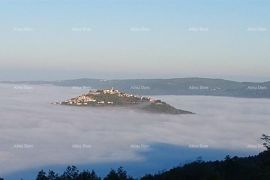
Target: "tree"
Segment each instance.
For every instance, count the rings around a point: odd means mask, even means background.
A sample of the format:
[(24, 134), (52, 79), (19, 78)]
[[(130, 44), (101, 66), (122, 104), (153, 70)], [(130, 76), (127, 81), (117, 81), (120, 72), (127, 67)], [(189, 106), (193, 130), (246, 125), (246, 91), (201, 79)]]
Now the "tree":
[(102, 178), (100, 178), (96, 175), (95, 171), (92, 170), (90, 173), (87, 169), (87, 171), (84, 171), (80, 173), (77, 179), (78, 180), (99, 180)]
[(119, 167), (117, 171), (118, 176), (121, 180), (125, 180), (128, 179), (127, 172), (122, 168), (124, 167)]
[(115, 170), (112, 169), (109, 173), (104, 179), (105, 180), (119, 180), (118, 176)]
[(263, 134), (261, 138), (264, 142), (263, 145), (267, 150), (270, 150), (270, 136)]
[(37, 176), (36, 179), (37, 180), (48, 180), (48, 179), (45, 172), (42, 170), (40, 171), (39, 171)]
[(48, 174), (47, 178), (48, 176), (48, 180), (58, 180), (59, 179), (58, 174), (57, 175), (54, 171), (50, 170), (49, 170)]
[(79, 173), (79, 171), (76, 166), (68, 166), (67, 168), (61, 177), (62, 179), (69, 180), (74, 180), (78, 177)]
[(119, 167), (117, 171), (116, 171), (112, 169), (109, 173), (104, 179), (105, 180), (133, 180), (133, 178), (127, 175), (127, 172), (122, 168), (124, 167)]

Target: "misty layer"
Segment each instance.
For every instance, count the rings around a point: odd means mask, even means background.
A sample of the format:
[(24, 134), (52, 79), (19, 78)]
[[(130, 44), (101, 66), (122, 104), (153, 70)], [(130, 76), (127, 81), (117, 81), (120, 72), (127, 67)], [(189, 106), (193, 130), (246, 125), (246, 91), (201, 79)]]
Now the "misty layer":
[(157, 98), (167, 102), (177, 108), (189, 109), (197, 114), (191, 116), (187, 115), (175, 116), (176, 115), (143, 113), (132, 109), (122, 108), (85, 108), (69, 106), (60, 106), (52, 105), (51, 102), (74, 97), (86, 90), (43, 85), (35, 86), (0, 85), (0, 140), (1, 144), (0, 151), (0, 157), (1, 163), (0, 168), (4, 173), (22, 169), (55, 164), (63, 164), (123, 161), (143, 161), (144, 157), (138, 152), (151, 150), (151, 144), (163, 143), (193, 148), (213, 148), (256, 151), (260, 151), (259, 147), (261, 134), (268, 132), (270, 112), (270, 100), (195, 96), (161, 96)]

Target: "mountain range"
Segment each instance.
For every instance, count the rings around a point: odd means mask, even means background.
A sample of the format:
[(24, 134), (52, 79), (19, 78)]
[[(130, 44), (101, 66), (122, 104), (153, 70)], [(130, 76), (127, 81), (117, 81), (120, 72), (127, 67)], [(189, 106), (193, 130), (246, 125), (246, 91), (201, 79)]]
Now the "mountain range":
[(62, 86), (78, 88), (96, 89), (100, 89), (115, 88), (125, 92), (134, 94), (143, 95), (195, 95), (218, 96), (240, 97), (255, 98), (270, 98), (270, 81), (266, 82), (240, 82), (228, 80), (221, 79), (199, 78), (184, 78), (162, 79), (118, 79), (114, 80), (94, 79), (83, 78), (81, 79), (66, 80), (56, 81), (2, 81), (1, 83), (31, 84), (49, 84), (58, 86)]

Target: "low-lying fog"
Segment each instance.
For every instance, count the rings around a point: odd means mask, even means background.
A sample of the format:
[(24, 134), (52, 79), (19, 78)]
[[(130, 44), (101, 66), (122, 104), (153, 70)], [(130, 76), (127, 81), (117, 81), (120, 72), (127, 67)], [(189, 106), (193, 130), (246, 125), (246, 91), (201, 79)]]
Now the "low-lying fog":
[(52, 102), (64, 100), (88, 91), (87, 89), (79, 89), (68, 87), (59, 87), (46, 85), (40, 86), (28, 86), (0, 84), (0, 168), (2, 173), (12, 172), (18, 170), (56, 164), (64, 164), (124, 161), (140, 161), (145, 158), (137, 151), (151, 151), (151, 144), (162, 143), (182, 146), (192, 148), (213, 148), (234, 150), (261, 151), (260, 140), (261, 133), (269, 133), (270, 121), (270, 99), (251, 99), (220, 97), (192, 96), (160, 96), (159, 98), (180, 109), (192, 111), (196, 115), (170, 115), (145, 113), (123, 108), (107, 108), (73, 107), (57, 105), (51, 105)]

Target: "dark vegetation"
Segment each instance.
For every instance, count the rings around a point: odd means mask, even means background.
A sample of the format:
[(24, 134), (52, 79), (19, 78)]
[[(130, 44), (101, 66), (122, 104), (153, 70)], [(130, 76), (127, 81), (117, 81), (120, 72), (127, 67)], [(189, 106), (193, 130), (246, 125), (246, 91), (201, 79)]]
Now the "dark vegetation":
[(103, 101), (107, 102), (109, 101), (114, 102), (114, 105), (123, 105), (130, 104), (135, 103), (133, 104), (141, 103), (141, 100), (139, 98), (133, 97), (120, 97), (116, 94), (101, 94), (99, 95), (95, 95), (94, 98), (98, 101)]
[[(256, 156), (250, 157), (241, 158), (237, 157), (230, 157), (228, 156), (222, 161), (205, 162), (200, 160), (194, 162), (183, 166), (174, 168), (168, 171), (152, 175), (146, 175), (140, 178), (142, 180), (270, 180), (270, 151), (265, 151)], [(61, 175), (57, 175), (54, 171), (50, 171), (47, 173), (40, 171), (37, 176), (35, 180), (101, 180), (102, 178), (97, 175), (94, 171), (85, 171), (79, 172), (75, 166), (67, 168), (65, 172)], [(117, 170), (111, 170), (102, 180), (132, 180), (136, 178), (127, 175), (126, 171), (122, 167)]]
[(159, 102), (161, 103), (152, 103), (144, 107), (143, 106), (143, 110), (145, 110), (151, 112), (158, 113), (175, 114), (193, 114), (192, 112), (186, 111), (180, 109), (176, 109), (176, 108), (164, 102)]
[(147, 175), (141, 178), (143, 180), (203, 180), (270, 180), (270, 151), (265, 151), (256, 156), (252, 157), (239, 158), (239, 157), (232, 157), (227, 156), (223, 161), (218, 161), (210, 162), (198, 161), (185, 165), (182, 167), (177, 167), (163, 173), (158, 174), (154, 175)]
[[(145, 180), (270, 180), (270, 136), (263, 135), (261, 139), (265, 142), (263, 144), (266, 149), (264, 152), (262, 152), (255, 156), (243, 157), (234, 157), (226, 156), (224, 160), (220, 161), (213, 161), (207, 162), (200, 160), (187, 164), (183, 166), (173, 168), (167, 171), (155, 174), (149, 174), (144, 176), (138, 179)], [(81, 172), (74, 166), (70, 166), (62, 173), (64, 174), (59, 175), (53, 171), (49, 170), (47, 173), (42, 170), (37, 174), (36, 180), (101, 180), (102, 178), (97, 175), (93, 170), (91, 171), (85, 170)], [(134, 178), (128, 175), (126, 171), (121, 167), (116, 170), (111, 170), (102, 180), (132, 180), (136, 178)]]
[[(53, 171), (49, 170), (49, 172), (47, 173), (42, 170), (39, 172), (36, 178), (36, 180), (101, 180), (101, 178), (97, 176), (97, 175), (93, 170), (91, 171), (85, 170), (81, 172), (74, 166), (68, 166), (64, 173), (61, 175), (59, 175)], [(102, 179), (104, 180), (133, 180), (133, 178), (127, 175), (127, 172), (121, 167), (117, 169), (119, 170), (113, 170), (113, 169), (109, 172), (107, 176)]]

